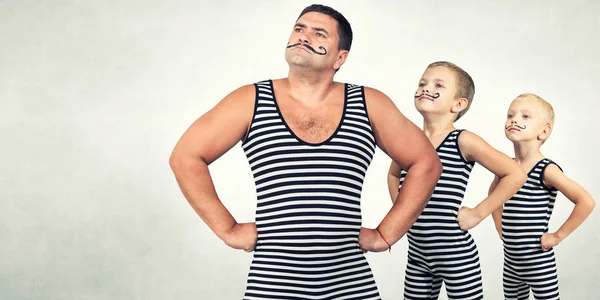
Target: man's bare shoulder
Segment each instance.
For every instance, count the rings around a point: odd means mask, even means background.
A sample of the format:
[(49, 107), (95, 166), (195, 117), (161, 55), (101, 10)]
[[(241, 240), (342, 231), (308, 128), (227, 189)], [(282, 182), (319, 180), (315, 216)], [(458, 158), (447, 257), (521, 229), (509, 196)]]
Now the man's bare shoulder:
[(253, 105), (254, 103), (256, 91), (254, 84), (249, 84), (240, 87), (234, 90), (227, 95), (220, 103), (223, 104), (241, 106)]
[(256, 90), (253, 84), (248, 84), (240, 87), (234, 90), (227, 95), (215, 106), (211, 110), (204, 114), (201, 118), (212, 124), (221, 122), (225, 122), (229, 124), (238, 123), (242, 126), (247, 128), (249, 125), (253, 115), (255, 107)]
[(365, 86), (364, 87), (365, 94), (368, 94), (373, 97), (388, 97), (384, 93), (377, 89), (371, 87)]
[(392, 101), (386, 94), (379, 90), (374, 88), (365, 86), (364, 88), (365, 100), (369, 103), (373, 103), (376, 105), (393, 105)]
[(376, 113), (378, 111), (387, 111), (392, 110), (397, 111), (397, 107), (389, 97), (384, 93), (377, 89), (365, 86), (364, 89), (365, 102), (370, 112)]

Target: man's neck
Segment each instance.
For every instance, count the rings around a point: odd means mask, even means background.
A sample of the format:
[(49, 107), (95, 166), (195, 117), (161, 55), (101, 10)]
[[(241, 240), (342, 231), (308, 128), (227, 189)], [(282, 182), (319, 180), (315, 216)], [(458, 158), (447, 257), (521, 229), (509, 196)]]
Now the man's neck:
[(295, 99), (302, 99), (303, 102), (310, 103), (316, 103), (324, 101), (334, 86), (333, 73), (321, 72), (313, 72), (301, 70), (296, 70), (294, 71), (290, 69), (288, 76), (285, 81), (290, 96)]

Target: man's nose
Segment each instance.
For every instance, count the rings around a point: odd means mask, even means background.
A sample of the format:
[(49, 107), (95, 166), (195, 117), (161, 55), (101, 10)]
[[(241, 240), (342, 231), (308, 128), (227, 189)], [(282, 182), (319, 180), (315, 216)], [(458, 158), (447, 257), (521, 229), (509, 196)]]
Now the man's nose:
[(304, 44), (311, 44), (310, 41), (310, 39), (304, 34), (299, 37), (299, 42), (300, 42)]

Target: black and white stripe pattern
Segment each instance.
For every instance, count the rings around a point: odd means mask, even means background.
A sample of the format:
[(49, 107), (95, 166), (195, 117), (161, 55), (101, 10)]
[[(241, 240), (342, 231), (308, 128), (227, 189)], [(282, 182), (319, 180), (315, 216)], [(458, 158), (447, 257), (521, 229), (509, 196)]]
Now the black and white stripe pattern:
[[(458, 138), (462, 130), (455, 130), (449, 134), (436, 150), (443, 165), (443, 171), (440, 178), (426, 207), (408, 232), (409, 248), (405, 282), (404, 295), (405, 299), (437, 299), (443, 282), (446, 286), (447, 295), (449, 299), (483, 299), (483, 292), (481, 274), (478, 252), (475, 244), (470, 234), (460, 229), (457, 220), (457, 212), (461, 205), (474, 162), (465, 162), (458, 145)], [(400, 185), (404, 182), (407, 173), (402, 171)]]
[(374, 154), (375, 142), (366, 110), (363, 87), (346, 84), (344, 112), (339, 126), (329, 139), (319, 144), (313, 144), (302, 141), (291, 131), (280, 113), (273, 91), (272, 81), (264, 81), (255, 84), (257, 94), (254, 117), (247, 137), (242, 144), (252, 170), (257, 190), (256, 222), (258, 233), (258, 240), (250, 270), (244, 299), (380, 299), (370, 267), (358, 245), (358, 236), (361, 226), (360, 200), (364, 176)]
[(542, 235), (548, 231), (549, 220), (553, 210), (557, 193), (557, 189), (548, 189), (543, 183), (543, 176), (545, 168), (550, 164), (555, 163), (548, 159), (542, 159), (529, 171), (527, 181), (521, 189), (509, 200), (505, 203), (502, 216), (502, 235), (504, 246), (504, 269), (503, 286), (506, 299), (529, 299), (530, 287), (533, 292), (535, 299), (559, 299), (558, 281), (554, 250), (542, 251), (540, 239)]

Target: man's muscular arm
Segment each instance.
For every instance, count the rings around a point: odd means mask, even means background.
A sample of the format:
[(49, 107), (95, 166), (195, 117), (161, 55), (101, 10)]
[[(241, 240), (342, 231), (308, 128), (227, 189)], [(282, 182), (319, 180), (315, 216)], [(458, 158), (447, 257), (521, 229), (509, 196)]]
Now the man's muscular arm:
[(222, 239), (230, 247), (247, 251), (252, 251), (255, 245), (257, 236), (255, 223), (238, 224), (230, 213), (218, 198), (208, 167), (214, 161), (243, 139), (247, 131), (253, 115), (255, 92), (254, 86), (248, 85), (240, 88), (227, 95), (220, 103), (199, 118), (190, 126), (177, 143), (168, 162), (185, 197), (196, 212), (218, 237)]
[(377, 228), (378, 232), (363, 228), (359, 237), (359, 243), (364, 250), (371, 251), (382, 251), (388, 248), (387, 242), (392, 246), (404, 235), (416, 220), (426, 205), (439, 178), (442, 168), (439, 157), (430, 142), (421, 130), (401, 114), (394, 104), (385, 94), (373, 89), (365, 88), (365, 97), (372, 126), (378, 146), (402, 169), (407, 170), (407, 175), (392, 207)]

